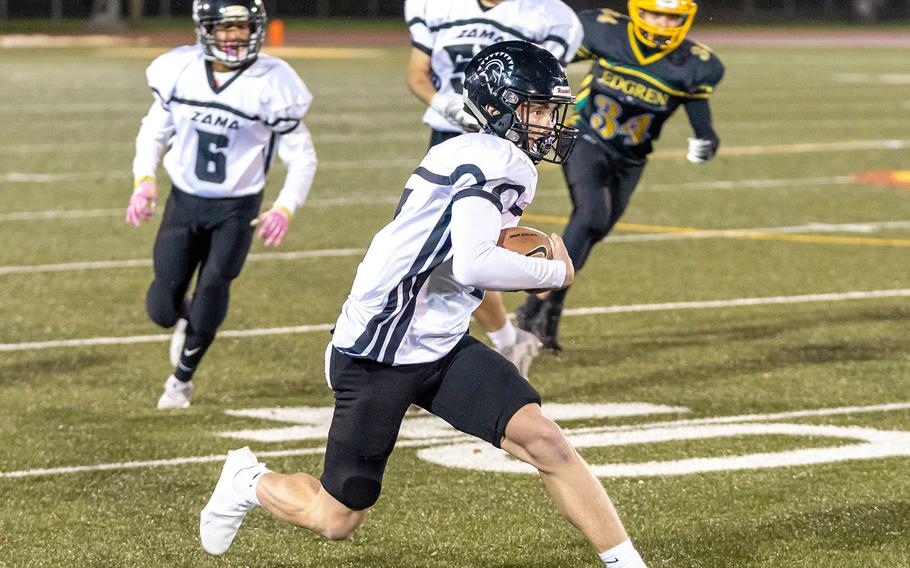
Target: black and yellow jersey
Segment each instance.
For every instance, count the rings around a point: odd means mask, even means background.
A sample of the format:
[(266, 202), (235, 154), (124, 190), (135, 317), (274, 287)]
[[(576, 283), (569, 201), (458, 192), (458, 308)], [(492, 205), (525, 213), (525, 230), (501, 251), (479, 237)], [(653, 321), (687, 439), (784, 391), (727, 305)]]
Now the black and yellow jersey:
[(636, 39), (630, 18), (615, 11), (605, 9), (581, 11), (579, 16), (584, 28), (584, 39), (575, 60), (593, 60), (592, 68), (577, 90), (577, 102), (573, 122), (587, 139), (593, 137), (612, 155), (634, 161), (642, 161), (652, 150), (652, 142), (659, 137), (663, 124), (681, 104), (710, 97), (723, 76), (724, 68), (717, 56), (705, 46), (686, 38), (676, 49), (668, 52), (647, 48)]

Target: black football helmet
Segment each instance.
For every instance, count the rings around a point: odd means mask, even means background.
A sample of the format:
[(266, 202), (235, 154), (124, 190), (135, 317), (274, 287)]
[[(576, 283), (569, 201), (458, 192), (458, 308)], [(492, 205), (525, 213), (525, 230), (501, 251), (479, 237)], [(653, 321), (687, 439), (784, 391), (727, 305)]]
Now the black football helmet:
[[(258, 55), (262, 43), (265, 37), (267, 17), (263, 0), (193, 0), (193, 17), (198, 40), (204, 50), (206, 59), (219, 62), (231, 68), (239, 67), (254, 60)], [(244, 41), (221, 42), (215, 39), (215, 26), (229, 23), (247, 24), (250, 29), (249, 39)]]
[[(565, 124), (569, 107), (575, 102), (564, 69), (558, 60), (546, 50), (524, 41), (507, 41), (489, 45), (478, 53), (466, 67), (463, 93), (467, 110), (474, 116), (485, 131), (508, 140), (518, 146), (536, 163), (543, 161), (554, 163), (563, 163), (573, 148), (578, 135), (578, 130)], [(531, 108), (541, 103), (551, 108), (551, 126), (533, 124), (529, 121)]]

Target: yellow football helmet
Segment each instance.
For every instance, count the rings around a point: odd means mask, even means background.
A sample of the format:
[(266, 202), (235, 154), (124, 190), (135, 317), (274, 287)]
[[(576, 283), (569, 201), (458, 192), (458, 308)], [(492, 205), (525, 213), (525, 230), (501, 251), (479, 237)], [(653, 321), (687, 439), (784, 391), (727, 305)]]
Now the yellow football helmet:
[[(642, 43), (650, 47), (668, 51), (675, 49), (684, 39), (692, 24), (697, 10), (696, 0), (629, 0), (628, 5), (629, 15), (632, 21), (635, 35)], [(641, 15), (640, 10), (682, 17), (679, 25), (675, 27), (663, 27), (646, 23)]]

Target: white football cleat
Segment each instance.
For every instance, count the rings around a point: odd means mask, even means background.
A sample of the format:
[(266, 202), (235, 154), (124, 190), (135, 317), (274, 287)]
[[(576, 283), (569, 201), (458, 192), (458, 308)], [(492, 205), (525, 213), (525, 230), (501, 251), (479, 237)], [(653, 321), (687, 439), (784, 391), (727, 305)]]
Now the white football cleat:
[(189, 408), (193, 389), (193, 384), (192, 380), (185, 382), (179, 380), (173, 375), (169, 376), (164, 385), (164, 391), (158, 401), (157, 406), (158, 409)]
[(186, 339), (186, 329), (189, 321), (181, 317), (177, 322), (170, 341), (169, 353), (171, 366), (175, 367), (179, 364), (181, 352), (184, 347)]
[(249, 470), (253, 468), (260, 469), (262, 474), (267, 471), (265, 464), (260, 463), (247, 446), (237, 450), (229, 451), (221, 473), (214, 490), (207, 504), (200, 514), (200, 538), (202, 546), (209, 554), (220, 555), (227, 551), (235, 537), (245, 516), (256, 504), (245, 499), (235, 488), (235, 480), (240, 473), (246, 473), (251, 480), (256, 478), (260, 472)]
[(523, 377), (527, 378), (530, 366), (535, 357), (539, 354), (541, 343), (539, 339), (534, 334), (516, 327), (517, 340), (513, 345), (502, 348), (500, 352), (502, 355), (516, 366)]

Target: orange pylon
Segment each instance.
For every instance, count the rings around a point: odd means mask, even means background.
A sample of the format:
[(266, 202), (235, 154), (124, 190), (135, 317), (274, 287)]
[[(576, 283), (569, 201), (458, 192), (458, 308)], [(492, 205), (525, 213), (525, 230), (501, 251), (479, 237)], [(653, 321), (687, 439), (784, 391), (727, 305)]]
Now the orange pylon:
[(283, 20), (275, 19), (268, 24), (267, 36), (269, 45), (275, 47), (279, 47), (284, 45), (284, 33), (285, 29)]

